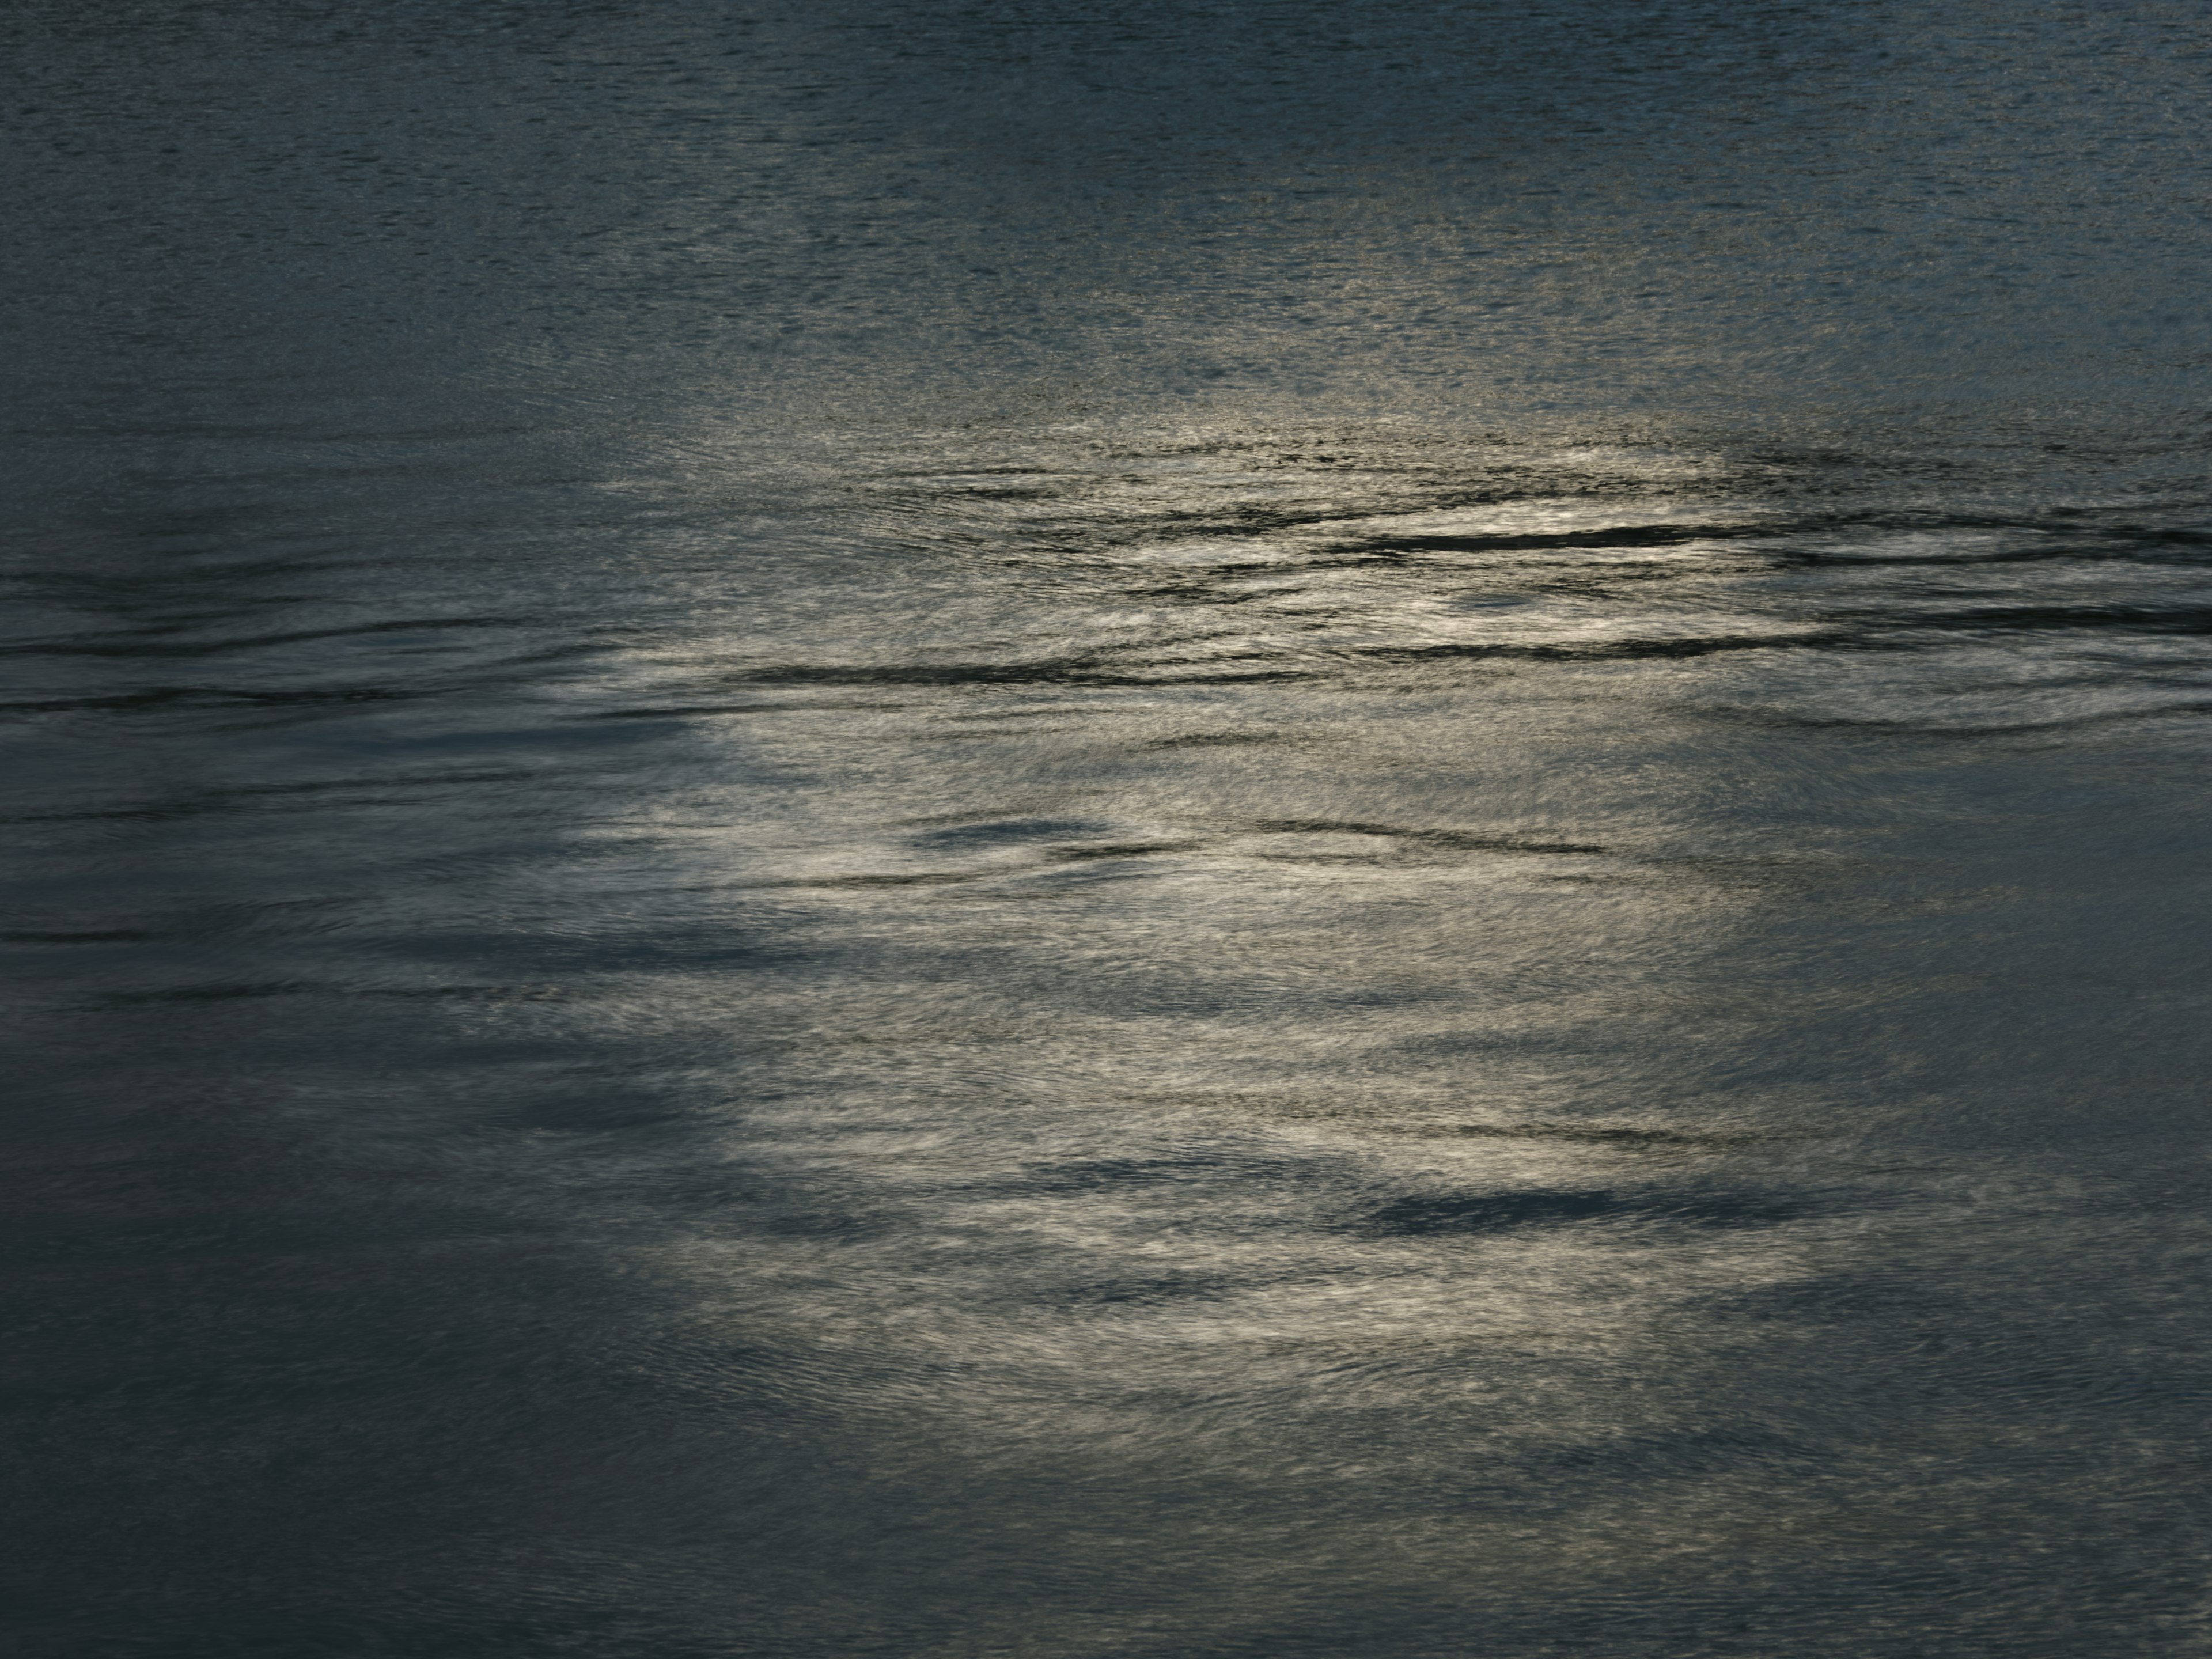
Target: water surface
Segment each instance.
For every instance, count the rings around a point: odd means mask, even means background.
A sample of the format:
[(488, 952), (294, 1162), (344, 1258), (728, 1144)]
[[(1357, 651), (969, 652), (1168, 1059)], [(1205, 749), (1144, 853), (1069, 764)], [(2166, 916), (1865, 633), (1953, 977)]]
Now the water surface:
[(10, 1640), (36, 1655), (2065, 1655), (2202, 1651), (2208, 1636), (2205, 712), (2211, 707), (2204, 6), (1124, 6), (218, 8), (145, 3), (11, 11), (4, 518), (9, 1293)]

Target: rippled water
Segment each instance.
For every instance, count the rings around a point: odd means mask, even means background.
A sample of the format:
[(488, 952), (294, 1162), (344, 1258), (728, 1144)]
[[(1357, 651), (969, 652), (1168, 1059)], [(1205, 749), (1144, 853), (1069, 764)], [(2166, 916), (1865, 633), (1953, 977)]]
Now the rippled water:
[(988, 7), (189, 7), (147, 3), (11, 11), (4, 518), (10, 1440), (9, 1641), (31, 1655), (2065, 1655), (2202, 1651), (2212, 1638), (2204, 772), (2212, 685), (2204, 5), (2040, 6)]

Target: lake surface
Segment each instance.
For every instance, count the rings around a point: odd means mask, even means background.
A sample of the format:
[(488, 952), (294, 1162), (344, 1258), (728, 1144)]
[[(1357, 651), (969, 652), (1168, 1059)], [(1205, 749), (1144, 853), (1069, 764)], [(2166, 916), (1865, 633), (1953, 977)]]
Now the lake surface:
[(6, 1646), (67, 1656), (1730, 1656), (2202, 1655), (2212, 1643), (2211, 1019), (2212, 406), (2212, 5), (1267, 4), (328, 5), (19, 3), (0, 18), (10, 162), (0, 171), (6, 1006)]

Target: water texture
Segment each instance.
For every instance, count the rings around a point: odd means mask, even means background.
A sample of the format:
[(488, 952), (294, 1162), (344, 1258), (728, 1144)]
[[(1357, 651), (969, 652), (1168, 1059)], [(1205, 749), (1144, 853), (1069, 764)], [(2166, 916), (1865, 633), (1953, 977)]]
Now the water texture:
[(1428, 4), (331, 5), (22, 2), (0, 15), (9, 164), (0, 170), (0, 634), (8, 1487), (0, 1645), (27, 1656), (724, 1656), (2198, 1655), (2212, 1648), (2212, 1170), (2206, 1162), (2212, 458), (2212, 6)]

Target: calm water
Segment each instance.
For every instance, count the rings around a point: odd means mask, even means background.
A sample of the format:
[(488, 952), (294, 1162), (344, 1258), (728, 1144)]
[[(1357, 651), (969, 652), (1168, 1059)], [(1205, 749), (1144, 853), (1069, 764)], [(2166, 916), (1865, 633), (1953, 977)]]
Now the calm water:
[(4, 633), (8, 1508), (0, 1644), (25, 1656), (881, 1656), (2118, 1655), (2212, 1650), (2206, 714), (2212, 710), (2212, 4), (1203, 3), (304, 5), (21, 0), (3, 15)]

